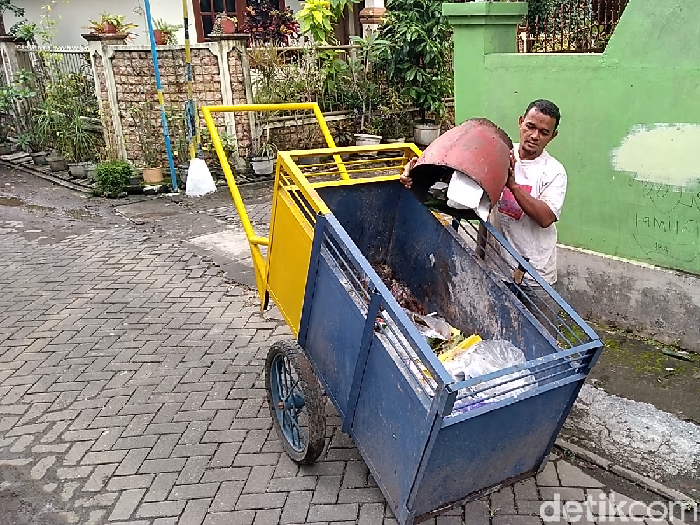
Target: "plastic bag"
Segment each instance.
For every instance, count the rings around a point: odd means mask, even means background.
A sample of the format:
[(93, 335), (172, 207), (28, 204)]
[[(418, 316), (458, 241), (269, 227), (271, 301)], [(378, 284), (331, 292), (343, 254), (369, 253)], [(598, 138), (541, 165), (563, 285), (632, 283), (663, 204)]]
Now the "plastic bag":
[(443, 340), (449, 340), (452, 336), (452, 326), (443, 319), (434, 314), (426, 315), (421, 315), (404, 308), (405, 312), (414, 323), (419, 332), (426, 338), (431, 338)]
[(216, 191), (216, 185), (204, 160), (196, 158), (190, 160), (186, 185), (186, 196), (202, 196)]
[(446, 193), (448, 206), (458, 209), (473, 209), (482, 220), (486, 220), (490, 210), (490, 201), (488, 196), (478, 183), (463, 173), (458, 171), (454, 171)]
[[(507, 340), (484, 340), (477, 343), (468, 351), (458, 354), (454, 359), (445, 361), (443, 364), (448, 372), (458, 381), (478, 377), (520, 364), (527, 363), (524, 353)], [(494, 403), (504, 399), (513, 398), (517, 399), (535, 387), (535, 379), (529, 371), (524, 370), (475, 384), (469, 388), (460, 390), (453, 414), (470, 410), (488, 403)]]

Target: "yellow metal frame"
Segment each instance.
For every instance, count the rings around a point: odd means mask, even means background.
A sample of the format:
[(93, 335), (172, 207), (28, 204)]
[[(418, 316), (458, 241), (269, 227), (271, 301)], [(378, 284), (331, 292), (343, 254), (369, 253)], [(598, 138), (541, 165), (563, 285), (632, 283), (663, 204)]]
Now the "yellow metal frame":
[[(272, 297), (294, 334), (298, 334), (311, 249), (315, 215), (331, 213), (315, 189), (336, 186), (345, 186), (398, 179), (400, 171), (408, 160), (422, 152), (413, 144), (387, 144), (371, 146), (336, 147), (324, 117), (316, 103), (290, 103), (286, 104), (251, 104), (227, 106), (203, 106), (202, 112), (231, 194), (249, 243), (262, 308), (266, 307), (269, 295)], [(222, 144), (212, 116), (212, 113), (246, 111), (293, 111), (298, 110), (313, 111), (328, 147), (323, 149), (284, 151), (278, 153), (276, 167), (269, 237), (264, 237), (255, 234)], [(307, 157), (333, 157), (333, 163), (316, 165), (314, 173), (305, 174), (295, 160)], [(377, 159), (382, 166), (366, 168), (373, 163), (372, 154), (401, 151), (401, 156)], [(366, 155), (370, 160), (351, 161), (341, 158), (355, 154)], [(267, 246), (267, 257), (261, 250)], [(371, 176), (362, 176), (370, 171)], [(310, 178), (318, 180), (311, 183)]]

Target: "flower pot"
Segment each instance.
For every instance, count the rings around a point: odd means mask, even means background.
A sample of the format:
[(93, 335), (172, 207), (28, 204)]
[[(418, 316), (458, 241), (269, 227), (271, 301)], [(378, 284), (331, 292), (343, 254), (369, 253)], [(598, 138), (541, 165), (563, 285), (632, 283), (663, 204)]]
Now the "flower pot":
[(440, 128), (439, 124), (429, 123), (420, 123), (414, 125), (414, 142), (419, 145), (426, 146), (430, 144), (440, 136)]
[(95, 180), (96, 164), (92, 162), (84, 162), (86, 163), (82, 163), (84, 168), (86, 178), (90, 180)]
[(68, 169), (71, 176), (79, 178), (85, 178), (86, 172), (84, 164), (80, 163), (76, 164), (69, 164)]
[(167, 33), (161, 30), (154, 30), (153, 32), (155, 44), (158, 45), (162, 46), (163, 45), (167, 45), (169, 37), (169, 33)]
[(103, 33), (106, 34), (115, 34), (117, 33), (117, 29), (115, 25), (109, 22), (103, 22), (102, 25)]
[(12, 150), (11, 143), (3, 143), (1, 144), (0, 145), (0, 155), (8, 155), (12, 153)]
[(234, 21), (230, 19), (226, 18), (222, 18), (220, 22), (221, 22), (221, 32), (224, 34), (234, 34), (236, 29), (236, 25)]
[(32, 160), (35, 165), (43, 166), (48, 165), (47, 157), (47, 153), (45, 152), (34, 152), (36, 153), (31, 153)]
[(357, 146), (366, 146), (377, 145), (381, 143), (382, 137), (377, 135), (359, 133), (354, 135), (355, 137), (355, 142)]
[(250, 157), (251, 165), (253, 170), (256, 175), (271, 175), (274, 171), (274, 158), (270, 157)]
[(57, 172), (64, 171), (68, 170), (68, 165), (65, 159), (58, 157), (47, 157), (47, 161), (52, 172)]
[(400, 137), (402, 138), (385, 139), (385, 142), (389, 144), (392, 144), (405, 143), (405, 137)]
[(145, 168), (142, 170), (142, 174), (144, 182), (148, 184), (154, 184), (159, 183), (163, 181), (163, 175), (161, 166), (154, 168)]

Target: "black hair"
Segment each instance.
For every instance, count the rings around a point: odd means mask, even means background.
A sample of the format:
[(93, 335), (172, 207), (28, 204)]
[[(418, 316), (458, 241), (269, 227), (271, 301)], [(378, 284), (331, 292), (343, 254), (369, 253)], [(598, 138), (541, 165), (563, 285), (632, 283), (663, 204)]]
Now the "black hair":
[(524, 114), (525, 117), (529, 112), (533, 108), (545, 115), (555, 119), (555, 125), (554, 129), (556, 130), (560, 122), (561, 116), (560, 111), (557, 105), (550, 101), (545, 99), (540, 99), (534, 101), (529, 104)]

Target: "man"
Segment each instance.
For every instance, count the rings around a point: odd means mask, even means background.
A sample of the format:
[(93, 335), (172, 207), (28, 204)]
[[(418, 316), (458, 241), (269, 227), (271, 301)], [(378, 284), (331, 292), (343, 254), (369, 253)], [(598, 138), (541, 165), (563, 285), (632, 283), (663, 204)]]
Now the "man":
[[(536, 100), (528, 106), (523, 116), (519, 118), (519, 143), (515, 144), (511, 153), (511, 166), (505, 187), (497, 204), (491, 212), (489, 219), (494, 226), (523, 257), (527, 259), (542, 278), (551, 286), (557, 282), (556, 254), (557, 232), (555, 223), (559, 218), (566, 194), (567, 175), (563, 165), (544, 150), (557, 135), (561, 112), (555, 104), (547, 100)], [(528, 279), (529, 289), (526, 293), (541, 311), (549, 320), (557, 307), (543, 298), (548, 294), (541, 294), (534, 282)], [(417, 159), (410, 159), (400, 179), (407, 188), (411, 186), (410, 172)], [(536, 314), (543, 324), (549, 328), (549, 323)], [(547, 302), (547, 306), (536, 300), (535, 296)], [(525, 301), (527, 306), (533, 310), (531, 301)]]
[[(514, 144), (511, 161), (512, 166), (504, 189), (497, 205), (490, 214), (490, 221), (524, 258), (525, 257), (546, 282), (553, 286), (557, 281), (556, 261), (557, 230), (554, 223), (558, 220), (564, 201), (567, 184), (567, 175), (563, 165), (545, 151), (546, 146), (557, 136), (561, 113), (555, 104), (547, 100), (536, 100), (528, 106), (523, 116), (519, 117), (519, 129), (520, 143)], [(418, 159), (413, 159), (405, 167), (401, 180), (407, 187), (411, 186), (410, 171)]]

